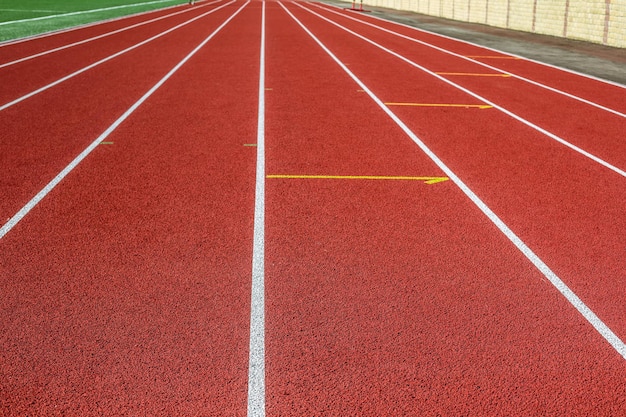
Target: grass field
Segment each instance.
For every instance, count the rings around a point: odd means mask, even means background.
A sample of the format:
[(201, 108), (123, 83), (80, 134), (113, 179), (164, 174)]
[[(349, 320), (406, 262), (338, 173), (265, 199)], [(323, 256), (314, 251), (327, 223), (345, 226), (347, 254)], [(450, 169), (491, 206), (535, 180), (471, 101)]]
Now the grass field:
[(109, 19), (121, 16), (170, 6), (187, 2), (184, 0), (83, 0), (79, 1), (73, 0), (3, 0), (0, 4), (0, 42), (29, 36), (102, 20)]

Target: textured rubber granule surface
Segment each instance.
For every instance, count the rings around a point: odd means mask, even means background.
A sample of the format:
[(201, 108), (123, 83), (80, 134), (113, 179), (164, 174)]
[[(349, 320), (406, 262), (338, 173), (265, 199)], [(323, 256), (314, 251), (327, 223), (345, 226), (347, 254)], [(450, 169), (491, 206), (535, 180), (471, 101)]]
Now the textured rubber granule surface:
[[(267, 279), (268, 307), (268, 412), (273, 415), (488, 415), (560, 413), (580, 415), (616, 411), (624, 406), (621, 394), (616, 389), (624, 375), (621, 357), (587, 341), (605, 344), (573, 309), (450, 183), (375, 182), (340, 180), (268, 180)], [(279, 8), (268, 9), (268, 115), (267, 127), (268, 171), (288, 174), (395, 175), (439, 174), (424, 156), (411, 152), (412, 143), (382, 113), (302, 30), (298, 36), (296, 24)], [(394, 63), (358, 49), (358, 45), (294, 7), (288, 8), (335, 50), (351, 51), (344, 62), (368, 82), (378, 79), (378, 87), (394, 85), (394, 79), (381, 74), (394, 74), (405, 82), (400, 94), (422, 87), (420, 98), (429, 103), (426, 94), (451, 99), (437, 85), (426, 91), (419, 78), (405, 70), (393, 72)], [(315, 71), (307, 69), (314, 60)]]
[[(255, 155), (242, 144), (256, 136), (256, 80), (247, 71), (258, 63), (259, 5), (249, 6), (145, 103), (136, 113), (106, 140), (113, 144), (102, 145), (2, 241), (2, 274), (11, 279), (2, 279), (1, 397), (2, 415), (241, 415), (245, 412), (252, 225)], [(197, 34), (204, 37), (213, 29), (208, 26)]]
[[(485, 68), (377, 30), (305, 3), (251, 2), (126, 119), (0, 240), (0, 414), (10, 416), (178, 415), (183, 416), (246, 416), (254, 235), (258, 113), (264, 109), (265, 174), (265, 315), (265, 409), (267, 416), (496, 415), (623, 415), (626, 409), (624, 358), (465, 194), (458, 179), (432, 160), (370, 97), (378, 97), (413, 132), (552, 269), (620, 339), (625, 340), (623, 177), (494, 108), (480, 108), (484, 103), (302, 9), (313, 10), (437, 72), (485, 72)], [(0, 163), (4, 169), (0, 185), (0, 217), (3, 224), (190, 52), (246, 3), (238, 1), (189, 25), (0, 112)], [(509, 77), (448, 76), (452, 80), (493, 100), (619, 166), (623, 160), (620, 119), (601, 110)], [(185, 19), (225, 4), (221, 2), (93, 43), (24, 63), (26, 71), (6, 72), (7, 96), (28, 90)], [(617, 110), (623, 110), (622, 88), (521, 60), (502, 60), (506, 67)], [(486, 55), (486, 50), (353, 13), (345, 13), (468, 55)], [(58, 45), (91, 36), (113, 22), (23, 43), (36, 52), (35, 44)], [(283, 5), (309, 28), (365, 86), (357, 84), (283, 9)], [(264, 104), (258, 97), (263, 7), (266, 11)]]
[[(623, 177), (495, 109), (485, 109), (391, 107), (396, 112), (468, 185), (566, 281), (619, 336), (625, 336), (623, 275), (626, 265), (623, 250), (624, 234), (615, 231), (626, 227), (623, 205)], [(476, 104), (475, 98), (450, 86), (353, 36), (338, 39), (342, 31), (327, 26), (330, 33), (320, 35), (347, 62), (355, 62), (352, 66), (385, 102), (453, 103)], [(560, 129), (574, 144), (600, 151), (619, 164), (623, 158), (619, 132), (624, 125), (624, 119), (572, 100), (562, 107), (542, 113), (533, 107), (538, 93), (536, 87), (513, 80), (496, 78), (491, 81), (480, 81), (486, 87), (492, 83), (494, 92), (504, 83), (515, 82), (516, 89), (510, 89), (510, 94), (494, 98), (496, 102), (523, 101), (529, 121), (544, 125), (550, 120), (549, 126), (565, 126)], [(600, 118), (587, 125), (579, 122), (576, 112)], [(564, 99), (549, 92), (541, 94), (549, 105)], [(398, 53), (412, 52), (407, 45), (393, 45)], [(371, 58), (368, 62), (357, 63), (357, 57), (367, 55)], [(474, 90), (477, 82), (460, 81)], [(599, 129), (605, 129), (603, 136), (593, 133)], [(465, 63), (458, 72), (464, 73)], [(314, 22), (314, 17), (302, 16)], [(582, 133), (571, 134), (576, 129)]]

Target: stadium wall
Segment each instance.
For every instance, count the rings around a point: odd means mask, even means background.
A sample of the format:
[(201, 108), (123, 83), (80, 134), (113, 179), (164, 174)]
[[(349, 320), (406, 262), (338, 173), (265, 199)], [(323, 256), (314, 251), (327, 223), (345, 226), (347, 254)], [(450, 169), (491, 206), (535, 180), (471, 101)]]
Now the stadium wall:
[(626, 49), (626, 0), (363, 0), (364, 5), (377, 6), (409, 11), (462, 21), (485, 24), (492, 26), (587, 41)]

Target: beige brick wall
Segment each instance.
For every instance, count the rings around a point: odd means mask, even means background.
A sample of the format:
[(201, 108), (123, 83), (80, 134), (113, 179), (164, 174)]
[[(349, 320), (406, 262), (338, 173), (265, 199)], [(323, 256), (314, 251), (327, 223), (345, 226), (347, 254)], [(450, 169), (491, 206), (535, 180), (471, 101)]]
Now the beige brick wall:
[(488, 0), (487, 20), (486, 23), (493, 26), (502, 27), (507, 27), (507, 12), (509, 0)]
[(608, 23), (607, 39), (606, 44), (624, 47), (626, 47), (626, 0), (620, 0), (616, 1), (612, 1), (611, 6), (610, 17)]
[(455, 0), (441, 0), (441, 17), (450, 18), (448, 19), (453, 19), (454, 14)]
[(537, 33), (563, 37), (565, 13), (567, 0), (537, 0), (535, 22), (535, 32)]
[(408, 0), (408, 6), (407, 10), (415, 12), (417, 12), (418, 8), (418, 4), (419, 0)]
[[(568, 13), (568, 17), (566, 31), (566, 36), (576, 37), (582, 39), (587, 39), (593, 42), (602, 43), (604, 36), (604, 23), (606, 7), (605, 0), (570, 0), (570, 5)], [(603, 24), (596, 24), (600, 22)]]
[(510, 9), (509, 28), (523, 31), (532, 32), (533, 26), (533, 16), (534, 0), (510, 0)]
[(436, 16), (543, 34), (577, 39), (619, 47), (626, 48), (626, 0), (364, 0), (364, 4), (411, 11)]
[(454, 7), (454, 14), (453, 19), (460, 20), (468, 20), (470, 2), (466, 0), (455, 0)]
[(441, 16), (442, 0), (430, 0), (429, 3), (428, 14), (435, 16)]
[(469, 20), (470, 22), (479, 23), (486, 23), (487, 7), (487, 0), (468, 0), (469, 6), (470, 7)]

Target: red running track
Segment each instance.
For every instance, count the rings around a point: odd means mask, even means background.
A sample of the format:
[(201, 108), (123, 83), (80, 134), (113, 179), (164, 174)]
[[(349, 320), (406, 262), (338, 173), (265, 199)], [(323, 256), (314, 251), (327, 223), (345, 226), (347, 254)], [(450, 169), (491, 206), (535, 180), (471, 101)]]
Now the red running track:
[[(242, 146), (246, 138), (256, 137), (256, 78), (246, 72), (258, 64), (259, 4), (248, 6), (191, 59), (129, 119), (101, 145), (19, 225), (2, 239), (2, 322), (1, 415), (240, 415), (245, 408), (246, 392), (252, 202), (249, 197), (254, 191), (254, 150)], [(160, 64), (151, 71), (168, 70), (238, 8), (240, 2), (202, 20), (197, 26), (164, 40), (158, 49), (142, 49), (99, 74), (91, 75), (103, 92), (125, 87), (118, 77), (133, 77), (133, 87), (142, 93), (157, 81), (143, 68), (146, 61)], [(82, 106), (112, 105), (132, 92), (96, 95), (93, 103), (77, 90), (73, 96), (84, 101)], [(83, 132), (75, 141), (90, 142), (94, 136)], [(130, 105), (125, 101), (115, 106), (120, 113)], [(111, 124), (118, 114), (102, 115)], [(41, 170), (32, 174), (49, 179)], [(230, 118), (241, 120), (234, 126)]]
[[(228, 16), (229, 10), (221, 9), (205, 17), (92, 69), (38, 94), (0, 112), (0, 121), (3, 127), (0, 149), (2, 165), (13, 167), (2, 176), (2, 193), (12, 197), (0, 200), (0, 218), (5, 219), (12, 215), (61, 170), (83, 149), (150, 88), (190, 51)], [(64, 58), (65, 54), (80, 57), (82, 51), (92, 49), (88, 44), (47, 57), (42, 57), (43, 62), (31, 61), (19, 65), (38, 65), (45, 74), (53, 56)], [(19, 85), (31, 82), (22, 80), (22, 73), (7, 72), (13, 67), (0, 69), (0, 73), (11, 85)], [(170, 21), (159, 21), (154, 24), (162, 31), (174, 26)], [(93, 63), (88, 54), (82, 57), (85, 66)], [(138, 31), (150, 30), (150, 34), (144, 34), (147, 39), (155, 29), (140, 27)], [(47, 82), (37, 82), (31, 89), (39, 88)]]
[[(456, 179), (427, 185), (424, 180), (273, 178), (275, 174), (292, 175), (443, 177), (447, 175), (363, 89), (387, 102), (480, 105), (480, 100), (322, 19), (327, 18), (436, 72), (486, 72), (486, 68), (306, 3), (236, 2), (1, 112), (2, 225), (135, 103), (140, 105), (0, 239), (0, 415), (245, 415), (255, 393), (248, 395), (248, 359), (250, 340), (252, 255), (259, 243), (253, 239), (257, 151), (265, 155), (264, 242), (265, 344), (262, 407), (268, 415), (620, 415), (626, 412), (626, 352), (620, 351), (626, 338), (624, 177), (495, 108), (398, 106), (387, 107), (413, 132), (562, 279), (617, 337), (612, 346), (466, 195)], [(511, 77), (449, 76), (457, 83), (624, 170), (624, 118)], [(20, 64), (26, 71), (0, 73), (13, 88), (34, 89), (38, 67), (47, 79), (83, 65), (216, 7), (222, 2), (152, 23), (86, 45)], [(506, 69), (623, 112), (623, 88), (521, 60), (506, 60)], [(494, 52), (357, 14), (358, 19), (470, 56), (493, 56)], [(63, 45), (104, 32), (109, 23), (30, 41)], [(257, 143), (260, 61), (264, 66), (264, 140)], [(296, 18), (364, 84), (360, 85), (297, 23)], [(582, 113), (598, 123), (578, 123)], [(148, 96), (143, 96), (160, 80), (166, 80)], [(258, 46), (265, 30), (265, 54)], [(252, 406), (247, 415), (263, 415)]]
[[(492, 109), (460, 112), (456, 109), (453, 117), (437, 108), (424, 110), (412, 107), (393, 107), (395, 112), (421, 137), (425, 139), (437, 155), (454, 166), (456, 171), (485, 201), (517, 233), (561, 276), (567, 276), (576, 293), (589, 292), (585, 299), (595, 303), (592, 309), (597, 313), (607, 308), (605, 319), (612, 321), (610, 326), (623, 338), (626, 334), (626, 323), (623, 319), (626, 290), (623, 279), (626, 268), (626, 258), (622, 256), (626, 234), (615, 231), (626, 230), (626, 217), (622, 202), (626, 196), (623, 184), (624, 178), (509, 117)], [(457, 90), (444, 86), (427, 91), (422, 85), (438, 81), (420, 71), (416, 71), (397, 59), (373, 48), (357, 38), (336, 40), (341, 30), (327, 43), (338, 53), (344, 53), (344, 62), (351, 62), (358, 49), (382, 64), (378, 68), (370, 62), (357, 69), (359, 73), (385, 102), (435, 102), (466, 103), (473, 98)], [(575, 135), (562, 136), (589, 151), (601, 148), (622, 168), (626, 165), (624, 144), (621, 137), (626, 120), (571, 100), (566, 107), (571, 110), (551, 113), (554, 118), (569, 126), (576, 125), (579, 113), (598, 119), (597, 125), (587, 127), (588, 141), (579, 141)], [(532, 109), (535, 96), (540, 95), (553, 104), (559, 96), (538, 91), (534, 86), (525, 87), (515, 80), (497, 78), (492, 84), (515, 82), (515, 100), (519, 100), (519, 92), (527, 90), (530, 96), (528, 109)], [(540, 118), (542, 112), (535, 112), (527, 119), (548, 129)], [(388, 81), (397, 78), (396, 74), (404, 74), (411, 79), (411, 84)], [(508, 97), (500, 95), (493, 100), (500, 104)], [(589, 139), (595, 139), (595, 149), (588, 149)], [(594, 131), (604, 128), (604, 134), (598, 136)], [(607, 288), (605, 279), (613, 283)], [(395, 52), (403, 50), (394, 45)], [(475, 86), (465, 86), (474, 90)]]

